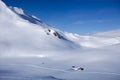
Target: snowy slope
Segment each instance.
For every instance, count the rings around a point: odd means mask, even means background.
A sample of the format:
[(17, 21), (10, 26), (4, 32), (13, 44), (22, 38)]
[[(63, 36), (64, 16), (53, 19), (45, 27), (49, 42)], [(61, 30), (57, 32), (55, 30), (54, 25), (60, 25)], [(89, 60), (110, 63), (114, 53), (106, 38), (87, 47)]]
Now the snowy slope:
[[(0, 80), (120, 80), (120, 58), (120, 46), (119, 29), (118, 31), (106, 32), (92, 35), (84, 36), (76, 34), (65, 32), (63, 32), (57, 29), (55, 29), (49, 26), (39, 19), (33, 16), (26, 14), (21, 8), (13, 7), (8, 8), (1, 0), (0, 3)], [(79, 70), (80, 71), (74, 70), (72, 68), (72, 66), (81, 67), (85, 68), (84, 69), (83, 71)]]
[[(14, 8), (16, 11), (16, 13), (15, 13), (8, 8), (4, 3), (0, 1), (0, 33), (1, 33), (0, 36), (0, 53), (4, 53), (5, 54), (10, 53), (14, 54), (15, 53), (27, 53), (31, 54), (35, 53), (39, 53), (43, 51), (50, 50), (50, 51), (54, 50), (69, 49), (78, 47), (79, 46), (73, 43), (75, 42), (72, 42), (66, 39), (63, 35), (46, 25), (42, 22), (36, 19), (31, 16), (29, 16), (22, 11), (21, 9), (15, 8)], [(20, 16), (24, 16), (24, 18), (22, 17)], [(33, 21), (31, 24), (31, 20)], [(34, 23), (35, 22), (37, 23)], [(20, 51), (22, 52), (19, 52)]]
[(108, 31), (104, 32), (100, 32), (93, 35), (95, 36), (99, 36), (110, 37), (120, 37), (120, 29), (116, 30)]
[(10, 6), (9, 8), (19, 16), (25, 20), (26, 20), (34, 24), (40, 25), (41, 27), (48, 28), (49, 26), (43, 22), (43, 21), (39, 19), (35, 16), (32, 15), (32, 16), (26, 13), (25, 12), (25, 11), (20, 8), (16, 7), (14, 7)]
[(100, 33), (104, 35), (102, 36), (100, 36), (96, 34), (97, 35), (95, 35), (81, 36), (81, 35), (69, 33), (66, 33), (66, 37), (70, 40), (76, 43), (77, 44), (78, 44), (84, 47), (93, 48), (99, 48), (107, 46), (115, 45), (120, 43), (120, 37), (118, 36), (114, 36), (114, 35), (110, 37), (105, 37), (107, 36), (103, 33)]
[[(33, 50), (40, 52), (38, 51), (44, 50), (48, 50), (48, 49), (52, 50), (57, 49), (65, 49), (76, 48), (80, 48), (81, 46), (86, 47), (93, 48), (97, 48), (112, 45), (120, 43), (120, 39), (118, 36), (114, 37), (109, 37), (93, 36), (82, 36), (75, 34), (64, 32), (60, 31), (49, 26), (42, 21), (37, 18), (33, 16), (31, 16), (25, 13), (21, 8), (13, 7), (8, 8), (4, 3), (0, 2), (1, 5), (0, 6), (1, 13), (0, 14), (1, 18), (0, 23), (1, 24), (0, 28), (1, 32), (0, 37), (2, 37), (0, 41), (2, 45), (1, 48), (3, 45), (7, 50), (5, 51), (15, 49), (15, 54), (18, 49), (19, 52), (19, 49), (24, 52), (25, 51), (25, 53), (29, 53), (30, 52), (26, 52), (26, 50), (28, 51), (29, 49), (35, 51)], [(4, 46), (8, 45), (9, 45), (9, 47), (7, 46), (9, 49), (8, 49)], [(13, 54), (14, 50), (12, 52)], [(13, 48), (11, 49), (9, 48)]]
[[(55, 53), (59, 51), (62, 51), (67, 52), (73, 50), (80, 50), (83, 48), (93, 49), (96, 48), (100, 49), (106, 47), (115, 45), (119, 45), (120, 43), (119, 30), (118, 31), (106, 32), (92, 35), (84, 36), (80, 35), (61, 31), (53, 28), (49, 26), (42, 21), (33, 16), (31, 16), (25, 13), (21, 8), (13, 7), (8, 8), (1, 0), (0, 3), (0, 42), (0, 55), (3, 56), (20, 56), (24, 57), (28, 56), (31, 57), (33, 56), (38, 57), (42, 57), (46, 56), (55, 55), (52, 53)], [(109, 33), (111, 36), (109, 37), (108, 38)], [(113, 36), (110, 34), (115, 34)], [(48, 53), (49, 51), (49, 55)], [(101, 35), (103, 36), (100, 36)], [(51, 53), (53, 54), (50, 54)]]

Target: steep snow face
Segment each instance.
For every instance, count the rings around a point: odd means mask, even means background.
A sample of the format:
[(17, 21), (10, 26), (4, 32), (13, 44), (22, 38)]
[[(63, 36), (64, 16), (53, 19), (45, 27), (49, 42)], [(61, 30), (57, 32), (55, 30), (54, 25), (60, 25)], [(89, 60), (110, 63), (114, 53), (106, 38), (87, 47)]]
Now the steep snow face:
[[(25, 15), (26, 16), (21, 9), (14, 8), (16, 9), (14, 10), (18, 13), (18, 14), (17, 14), (9, 9), (4, 3), (0, 1), (0, 33), (0, 54), (3, 55), (3, 54), (7, 56), (14, 55), (15, 57), (15, 54), (21, 56), (21, 55), (26, 56), (28, 53), (32, 55), (41, 53), (47, 50), (49, 51), (66, 49), (72, 49), (77, 47), (79, 46), (75, 44), (70, 41), (69, 41), (56, 31), (50, 28), (51, 29), (44, 27), (44, 26), (31, 23), (29, 20), (25, 19), (22, 17), (18, 15), (19, 14), (21, 15)], [(30, 18), (34, 20), (34, 18), (32, 17)], [(40, 54), (39, 56), (41, 56)]]
[(53, 28), (45, 23), (41, 20), (36, 17), (37, 16), (32, 15), (32, 16), (24, 12), (24, 10), (21, 10), (23, 9), (16, 7), (12, 7), (11, 5), (10, 9), (14, 12), (20, 17), (25, 20), (29, 22), (37, 25), (43, 28), (44, 28), (45, 31), (47, 35), (52, 35), (59, 38), (60, 40), (60, 38), (66, 40), (67, 40), (65, 37), (63, 32), (57, 29)]
[[(0, 19), (1, 27), (3, 23), (7, 23), (7, 22), (9, 23), (14, 21), (16, 21), (16, 22), (21, 19), (20, 18), (18, 18), (16, 14), (15, 14), (10, 10), (6, 7), (6, 5), (0, 1), (0, 17), (1, 19)], [(6, 25), (6, 24), (3, 24)], [(17, 20), (17, 21), (16, 20)]]
[(26, 13), (25, 12), (23, 9), (16, 7), (9, 6), (11, 7), (8, 7), (20, 17), (25, 20), (29, 21), (31, 23), (39, 25), (44, 28), (46, 28), (51, 27), (49, 26), (41, 20), (37, 18), (37, 17), (32, 15), (32, 16)]

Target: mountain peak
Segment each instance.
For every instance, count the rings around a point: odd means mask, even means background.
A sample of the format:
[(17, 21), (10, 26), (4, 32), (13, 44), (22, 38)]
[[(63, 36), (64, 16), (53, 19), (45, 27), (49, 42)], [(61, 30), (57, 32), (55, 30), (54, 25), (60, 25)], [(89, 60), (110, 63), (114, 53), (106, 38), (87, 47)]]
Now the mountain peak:
[[(112, 45), (120, 43), (118, 39), (114, 38), (108, 38), (104, 37), (102, 38), (98, 36), (84, 36), (76, 35), (71, 33), (63, 32), (51, 27), (45, 23), (41, 20), (35, 17), (28, 14), (23, 10), (21, 8), (13, 7), (8, 8), (1, 0), (0, 2), (0, 39), (0, 48), (2, 48), (2, 51), (1, 49), (0, 53), (6, 53), (6, 54), (13, 53), (11, 54), (22, 53), (24, 54), (28, 53), (32, 53), (30, 54), (36, 53), (38, 53), (49, 50), (47, 51), (65, 50), (79, 49), (82, 47), (97, 48)], [(109, 39), (109, 43), (108, 41)], [(6, 52), (10, 52), (8, 53)]]
[(63, 49), (67, 50), (77, 48), (79, 48), (78, 45), (73, 42), (69, 40), (65, 37), (63, 32), (57, 31), (58, 30), (50, 27), (42, 21), (41, 21), (34, 17), (28, 14), (27, 14), (23, 12), (25, 11), (20, 8), (14, 7), (10, 8), (5, 5), (1, 0), (0, 2), (0, 36), (0, 53), (3, 53), (5, 55), (16, 55), (16, 56), (20, 55), (24, 55), (28, 54), (31, 55), (41, 53), (45, 51), (50, 51), (63, 50)]
[(10, 6), (10, 10), (11, 8), (15, 13), (23, 15), (24, 14), (24, 10), (22, 8), (14, 7)]

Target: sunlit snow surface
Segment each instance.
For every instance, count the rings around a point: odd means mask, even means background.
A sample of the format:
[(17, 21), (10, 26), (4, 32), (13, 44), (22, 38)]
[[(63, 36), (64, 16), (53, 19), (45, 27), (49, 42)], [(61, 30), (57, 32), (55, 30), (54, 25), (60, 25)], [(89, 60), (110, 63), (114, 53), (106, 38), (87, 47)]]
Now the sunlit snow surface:
[[(25, 14), (23, 10), (16, 7), (12, 8), (13, 7), (9, 8), (1, 1), (0, 2), (0, 80), (120, 80), (120, 34), (120, 30), (94, 34), (94, 35), (85, 36), (81, 36), (81, 35), (64, 32), (61, 31), (53, 28), (44, 23), (35, 17)], [(81, 67), (85, 68), (83, 69), (85, 70), (74, 70), (73, 71), (72, 66)], [(57, 36), (54, 35), (56, 34)]]

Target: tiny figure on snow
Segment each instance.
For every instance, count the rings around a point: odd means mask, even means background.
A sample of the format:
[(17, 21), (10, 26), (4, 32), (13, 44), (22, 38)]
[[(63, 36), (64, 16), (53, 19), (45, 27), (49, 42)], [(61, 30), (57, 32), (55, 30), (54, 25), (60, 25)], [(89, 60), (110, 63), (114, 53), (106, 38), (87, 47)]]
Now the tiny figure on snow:
[(80, 70), (83, 71), (84, 69), (85, 68), (81, 67), (72, 66), (72, 69), (76, 71)]
[(83, 72), (84, 68), (80, 67), (79, 67), (78, 70), (82, 70)]

